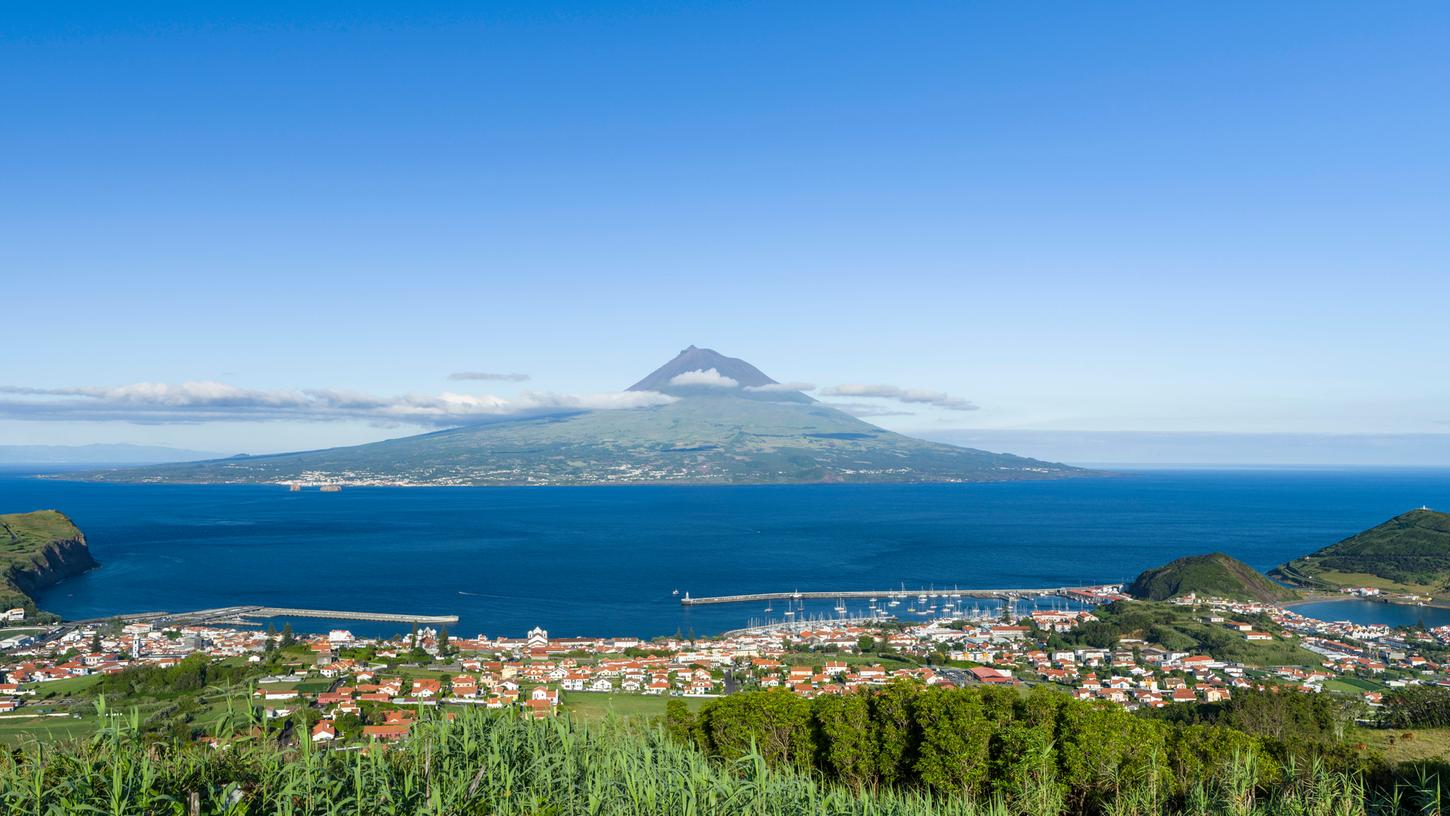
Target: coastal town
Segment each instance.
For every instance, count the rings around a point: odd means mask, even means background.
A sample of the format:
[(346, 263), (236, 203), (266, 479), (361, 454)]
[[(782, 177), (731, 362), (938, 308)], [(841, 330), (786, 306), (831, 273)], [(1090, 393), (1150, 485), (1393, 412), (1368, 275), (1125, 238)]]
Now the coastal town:
[[(479, 706), (537, 718), (608, 709), (662, 713), (663, 699), (701, 700), (750, 689), (774, 689), (808, 698), (907, 681), (933, 686), (1054, 685), (1079, 699), (1104, 701), (1130, 709), (1228, 701), (1240, 689), (1271, 688), (1290, 693), (1341, 694), (1375, 707), (1386, 689), (1419, 684), (1450, 685), (1450, 665), (1438, 658), (1450, 648), (1450, 626), (1424, 630), (1317, 620), (1278, 605), (1188, 595), (1151, 606), (1216, 633), (1216, 642), (1304, 658), (1273, 663), (1175, 648), (1142, 636), (1117, 636), (1110, 642), (1088, 643), (1108, 609), (1138, 605), (1108, 586), (1094, 604), (1074, 609), (1034, 609), (1018, 617), (943, 618), (922, 622), (829, 620), (752, 628), (713, 638), (556, 637), (539, 627), (516, 637), (456, 637), (426, 626), (399, 638), (361, 638), (342, 628), (310, 635), (246, 628), (116, 621), (61, 628), (9, 629), (0, 645), (0, 716), (12, 719), (87, 716), (74, 702), (89, 683), (141, 667), (165, 669), (198, 660), (252, 670), (245, 692), (260, 718), (301, 722), (316, 745), (404, 740), (421, 707)], [(225, 737), (197, 732), (193, 738), (224, 743)]]

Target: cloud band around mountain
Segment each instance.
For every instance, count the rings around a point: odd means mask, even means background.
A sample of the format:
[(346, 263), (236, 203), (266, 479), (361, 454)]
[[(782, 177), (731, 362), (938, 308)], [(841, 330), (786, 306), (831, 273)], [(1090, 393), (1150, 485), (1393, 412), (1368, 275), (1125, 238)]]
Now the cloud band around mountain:
[(201, 381), (177, 384), (141, 383), (120, 386), (47, 388), (0, 386), (0, 412), (0, 418), (42, 421), (120, 421), (141, 424), (224, 422), (229, 421), (335, 421), (358, 420), (387, 425), (408, 424), (430, 427), (450, 427), (488, 419), (575, 410), (620, 410), (659, 406), (676, 401), (674, 397), (651, 391), (599, 393), (581, 395), (526, 391), (513, 398), (446, 392), (435, 395), (409, 394), (389, 397), (336, 389), (270, 390), (249, 389), (218, 382)]
[(978, 406), (968, 400), (937, 391), (922, 389), (913, 389), (881, 384), (846, 384), (823, 389), (821, 393), (827, 396), (883, 398), (911, 404), (922, 404), (954, 411), (971, 411), (978, 410)]
[(719, 373), (716, 368), (690, 371), (676, 375), (670, 379), (670, 384), (676, 386), (701, 386), (721, 388), (736, 388), (740, 385), (737, 380)]

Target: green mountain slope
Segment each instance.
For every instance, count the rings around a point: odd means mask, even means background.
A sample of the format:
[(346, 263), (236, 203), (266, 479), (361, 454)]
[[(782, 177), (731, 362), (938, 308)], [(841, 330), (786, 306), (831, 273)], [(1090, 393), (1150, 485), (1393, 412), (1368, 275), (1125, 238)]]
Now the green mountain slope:
[(1293, 583), (1309, 586), (1330, 588), (1370, 583), (1391, 588), (1438, 591), (1450, 589), (1450, 515), (1423, 508), (1410, 511), (1313, 553), (1280, 566), (1271, 573)]
[(1136, 599), (1158, 601), (1191, 594), (1200, 596), (1250, 601), (1275, 602), (1293, 599), (1296, 593), (1272, 581), (1245, 563), (1220, 552), (1181, 558), (1163, 566), (1147, 570), (1140, 574), (1125, 591)]
[[(136, 482), (255, 483), (300, 481), (351, 484), (476, 485), (646, 483), (728, 483), (995, 481), (1071, 477), (1092, 473), (1064, 465), (924, 441), (881, 429), (794, 391), (765, 389), (775, 383), (748, 363), (692, 347), (635, 387), (666, 389), (676, 400), (660, 407), (550, 415), (483, 424), (345, 448), (105, 471), (84, 475), (92, 480)], [(710, 369), (737, 382), (733, 387), (670, 384), (678, 374)]]

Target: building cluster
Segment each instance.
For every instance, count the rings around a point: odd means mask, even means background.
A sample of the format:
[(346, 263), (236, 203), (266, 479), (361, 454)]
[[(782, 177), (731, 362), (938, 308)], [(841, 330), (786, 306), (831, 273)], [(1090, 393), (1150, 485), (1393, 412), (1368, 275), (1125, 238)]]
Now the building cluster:
[(839, 694), (907, 679), (930, 685), (1057, 684), (1079, 699), (1107, 701), (1130, 708), (1228, 701), (1237, 690), (1271, 686), (1305, 691), (1355, 693), (1374, 706), (1385, 688), (1412, 683), (1450, 683), (1445, 667), (1424, 655), (1450, 648), (1450, 626), (1412, 634), (1382, 626), (1320, 621), (1277, 606), (1189, 596), (1176, 601), (1198, 622), (1250, 643), (1292, 643), (1320, 657), (1320, 665), (1246, 665), (1125, 635), (1102, 647), (1083, 646), (1073, 630), (1097, 620), (1086, 597), (1075, 609), (1031, 611), (1015, 621), (985, 618), (915, 623), (831, 621), (760, 627), (710, 639), (556, 638), (537, 628), (520, 637), (446, 638), (428, 628), (401, 639), (358, 639), (345, 629), (299, 639), (298, 647), (268, 661), (278, 644), (277, 634), (210, 626), (168, 626), (145, 622), (60, 627), (44, 633), (14, 637), (0, 645), (0, 712), (13, 712), (46, 691), (46, 684), (147, 665), (166, 668), (194, 654), (246, 664), (264, 663), (273, 673), (254, 682), (254, 703), (270, 718), (285, 718), (303, 710), (315, 743), (406, 738), (421, 706), (477, 706), (518, 711), (523, 717), (552, 717), (572, 700), (597, 695), (712, 697), (746, 689), (780, 689), (805, 697)]

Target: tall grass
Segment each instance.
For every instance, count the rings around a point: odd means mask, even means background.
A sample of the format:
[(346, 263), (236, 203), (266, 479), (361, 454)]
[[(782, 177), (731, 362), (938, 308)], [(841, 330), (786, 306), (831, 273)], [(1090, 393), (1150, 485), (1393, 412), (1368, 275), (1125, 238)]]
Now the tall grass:
[[(90, 739), (54, 745), (31, 744), (0, 758), (0, 811), (16, 815), (125, 814), (332, 816), (487, 814), (491, 816), (918, 816), (1048, 816), (1063, 812), (1062, 797), (1049, 776), (1026, 781), (1010, 800), (1001, 796), (985, 801), (945, 801), (914, 791), (857, 792), (794, 772), (770, 769), (756, 752), (726, 766), (711, 761), (691, 748), (674, 743), (653, 726), (615, 720), (592, 724), (561, 719), (537, 722), (469, 709), (452, 719), (424, 716), (407, 742), (384, 750), (315, 750), (306, 741), (292, 749), (268, 731), (224, 749), (144, 740), (136, 718), (109, 714), (102, 705), (103, 728)], [(1105, 810), (1123, 816), (1365, 816), (1390, 812), (1439, 813), (1439, 791), (1417, 790), (1394, 801), (1370, 802), (1357, 779), (1314, 767), (1291, 773), (1283, 787), (1267, 792), (1252, 789), (1253, 769), (1240, 764), (1223, 780), (1202, 780), (1184, 803), (1166, 803), (1156, 787), (1126, 786)]]

